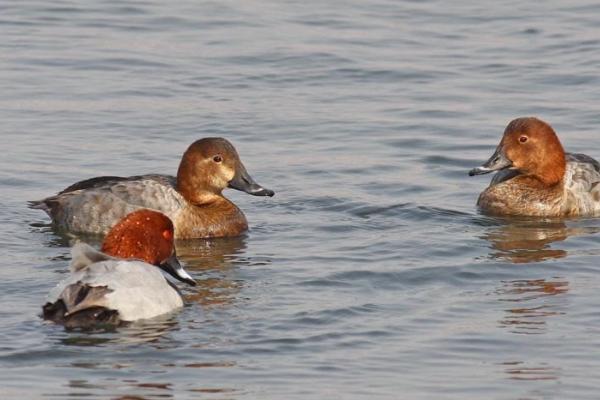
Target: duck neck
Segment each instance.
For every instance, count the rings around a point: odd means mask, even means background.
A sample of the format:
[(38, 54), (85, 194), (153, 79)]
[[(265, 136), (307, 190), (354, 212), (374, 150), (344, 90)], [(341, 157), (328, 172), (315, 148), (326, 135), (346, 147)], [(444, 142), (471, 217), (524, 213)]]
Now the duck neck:
[(547, 187), (552, 187), (559, 184), (563, 181), (566, 170), (566, 155), (557, 137), (556, 140), (548, 149), (546, 153), (538, 163), (539, 167), (535, 169), (540, 172), (534, 175), (544, 185)]
[(210, 202), (199, 205), (194, 204), (184, 208), (177, 216), (175, 220), (176, 229), (175, 232), (175, 237), (180, 239), (201, 238), (217, 237), (238, 236), (248, 228), (247, 221), (241, 210), (234, 204), (223, 196), (217, 196)]
[(216, 193), (209, 191), (194, 191), (186, 190), (185, 187), (181, 190), (178, 188), (179, 193), (190, 203), (195, 206), (200, 207), (205, 207), (217, 204), (226, 203), (231, 203), (220, 193)]
[(520, 181), (528, 187), (538, 190), (550, 191), (561, 188), (562, 176), (558, 181), (554, 179), (551, 180), (541, 177), (533, 175), (522, 175)]
[(190, 203), (196, 206), (204, 206), (224, 200), (227, 201), (222, 195), (221, 191), (216, 192), (214, 191), (205, 189), (208, 185), (200, 178), (191, 174), (181, 173), (181, 166), (177, 176), (177, 191)]
[(541, 187), (550, 188), (560, 185), (563, 181), (566, 170), (566, 161), (563, 155), (562, 159), (556, 159), (551, 163), (546, 165), (541, 169), (543, 173), (530, 175), (539, 183)]

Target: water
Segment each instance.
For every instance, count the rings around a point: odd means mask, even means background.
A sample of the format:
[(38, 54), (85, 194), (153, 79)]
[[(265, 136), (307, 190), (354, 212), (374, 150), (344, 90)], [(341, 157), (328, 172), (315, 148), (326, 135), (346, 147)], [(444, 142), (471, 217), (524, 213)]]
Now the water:
[[(2, 399), (65, 398), (112, 399), (134, 396), (146, 399), (595, 399), (600, 388), (600, 313), (597, 302), (600, 220), (592, 219), (562, 221), (504, 220), (479, 215), (473, 204), (490, 177), (468, 178), (467, 171), (489, 157), (509, 119), (534, 114), (553, 124), (567, 149), (600, 157), (598, 69), (600, 62), (600, 5), (590, 1), (505, 2), (379, 1), (286, 2), (32, 1), (4, 0), (0, 5), (0, 114), (2, 139), (0, 165), (0, 254), (4, 261), (0, 273), (0, 383)], [(45, 197), (78, 180), (99, 175), (130, 175), (148, 172), (175, 173), (182, 152), (194, 139), (219, 135), (233, 141), (255, 180), (278, 193), (272, 200), (230, 191), (226, 193), (245, 211), (252, 229), (242, 238), (178, 244), (178, 253), (200, 285), (184, 289), (188, 304), (181, 312), (147, 323), (104, 333), (67, 332), (38, 318), (46, 294), (67, 272), (70, 238), (53, 232), (44, 213), (26, 208), (26, 201)]]

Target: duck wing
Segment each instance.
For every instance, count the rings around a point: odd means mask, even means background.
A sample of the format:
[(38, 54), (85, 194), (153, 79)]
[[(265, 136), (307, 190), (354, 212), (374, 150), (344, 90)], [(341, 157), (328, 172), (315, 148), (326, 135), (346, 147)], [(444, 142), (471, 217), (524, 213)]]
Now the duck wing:
[(127, 181), (146, 180), (153, 180), (167, 186), (175, 187), (176, 179), (172, 176), (157, 174), (147, 174), (145, 175), (140, 175), (128, 177), (108, 176), (95, 177), (77, 182), (69, 186), (56, 195), (59, 195), (80, 190), (99, 188), (113, 185), (119, 182)]
[(175, 188), (177, 180), (173, 176), (153, 174), (128, 177), (105, 176), (93, 178), (76, 183), (68, 187), (56, 195), (34, 202), (30, 202), (30, 207), (46, 211), (56, 224), (71, 231), (77, 232), (100, 233), (106, 233), (116, 222), (129, 213), (141, 208), (147, 208), (157, 210), (172, 218), (184, 206), (185, 201)]
[(566, 186), (574, 192), (594, 192), (599, 190), (598, 183), (600, 183), (600, 163), (591, 157), (584, 154), (566, 153), (567, 163), (567, 168), (565, 176), (566, 180)]

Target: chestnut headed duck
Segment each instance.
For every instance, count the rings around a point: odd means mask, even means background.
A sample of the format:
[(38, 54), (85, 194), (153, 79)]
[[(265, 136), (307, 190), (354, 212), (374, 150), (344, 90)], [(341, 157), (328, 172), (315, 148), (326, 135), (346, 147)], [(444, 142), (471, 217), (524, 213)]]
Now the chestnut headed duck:
[(110, 230), (103, 243), (102, 253), (81, 242), (77, 243), (72, 249), (71, 275), (54, 288), (48, 297), (48, 301), (43, 307), (43, 318), (62, 324), (69, 328), (88, 328), (105, 325), (118, 325), (123, 322), (152, 318), (175, 310), (183, 306), (183, 301), (177, 289), (166, 280), (159, 268), (177, 279), (192, 285), (196, 284), (194, 280), (180, 265), (175, 254), (173, 224), (166, 216), (156, 211), (143, 209), (129, 214)]
[(578, 216), (593, 216), (600, 215), (600, 163), (587, 155), (566, 153), (552, 127), (544, 121), (531, 117), (515, 119), (508, 124), (501, 141), (491, 158), (485, 163), (469, 172), (470, 176), (499, 171), (493, 178), (489, 187), (483, 191), (479, 197), (477, 204), (483, 212), (496, 215), (534, 216), (549, 217)]
[(274, 192), (259, 185), (250, 176), (242, 163), (236, 150), (230, 142), (222, 138), (205, 138), (192, 143), (183, 155), (176, 177), (156, 174), (126, 177), (108, 176), (97, 177), (75, 183), (54, 196), (38, 201), (30, 202), (30, 207), (46, 211), (56, 225), (69, 231), (87, 233), (104, 234), (120, 219), (136, 209), (145, 208), (157, 210), (168, 216), (174, 222), (176, 238), (181, 239), (237, 236), (248, 229), (246, 217), (238, 207), (221, 194), (227, 186), (256, 196), (273, 196)]

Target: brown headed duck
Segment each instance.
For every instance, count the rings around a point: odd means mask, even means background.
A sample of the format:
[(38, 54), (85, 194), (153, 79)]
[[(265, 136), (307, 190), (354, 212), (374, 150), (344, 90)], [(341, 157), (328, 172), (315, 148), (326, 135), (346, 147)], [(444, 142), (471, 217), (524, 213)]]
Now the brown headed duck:
[(180, 239), (237, 236), (248, 229), (247, 219), (238, 207), (221, 194), (227, 186), (256, 196), (273, 196), (274, 192), (259, 185), (250, 176), (242, 163), (236, 150), (230, 142), (222, 138), (205, 138), (192, 143), (183, 155), (176, 177), (166, 175), (152, 174), (128, 177), (104, 176), (89, 179), (73, 184), (54, 196), (30, 203), (30, 207), (46, 211), (56, 225), (69, 231), (86, 233), (105, 234), (113, 225), (130, 212), (142, 208), (158, 210), (168, 216), (174, 222), (176, 238)]
[(117, 325), (123, 322), (152, 318), (175, 310), (183, 306), (183, 301), (177, 289), (164, 278), (161, 269), (173, 277), (194, 286), (196, 282), (180, 265), (175, 254), (173, 223), (164, 215), (155, 211), (143, 209), (129, 214), (110, 230), (104, 241), (101, 252), (82, 242), (77, 243), (72, 249), (71, 275), (52, 290), (43, 309), (43, 317), (71, 328), (84, 328), (107, 324)]
[(477, 204), (483, 212), (496, 215), (538, 216), (545, 217), (580, 216), (600, 216), (600, 164), (595, 159), (583, 154), (565, 153), (557, 135), (549, 124), (537, 118), (527, 117), (513, 120), (507, 126), (501, 141), (491, 158), (481, 166), (469, 171), (471, 176), (498, 171), (492, 180), (490, 186), (480, 194)]

